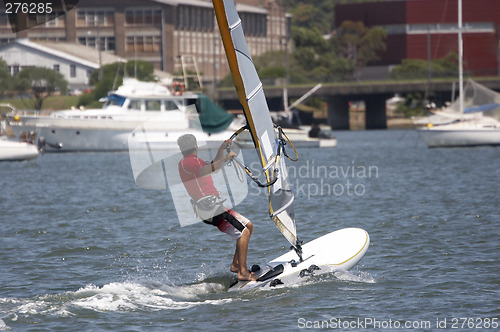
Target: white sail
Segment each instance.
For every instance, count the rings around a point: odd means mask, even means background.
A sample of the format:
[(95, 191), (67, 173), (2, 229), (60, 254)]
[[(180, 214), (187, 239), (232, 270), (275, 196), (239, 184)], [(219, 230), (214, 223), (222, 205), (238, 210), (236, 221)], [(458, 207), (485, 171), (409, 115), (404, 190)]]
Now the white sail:
[(495, 117), (497, 120), (500, 119), (500, 93), (492, 90), (470, 79), (469, 79), (463, 93), (463, 112), (460, 106), (460, 98), (457, 98), (450, 106), (449, 111), (459, 115), (471, 113), (482, 112), (486, 116)]
[(241, 20), (236, 10), (233, 0), (213, 0), (214, 7), (222, 39), (238, 96), (243, 109), (252, 138), (268, 182), (277, 179), (268, 189), (269, 193), (269, 210), (272, 220), (290, 243), (296, 248), (300, 247), (300, 243), (297, 238), (293, 206), (294, 196), (287, 180), (287, 172), (279, 140), (272, 121), (262, 85), (252, 60), (244, 35)]

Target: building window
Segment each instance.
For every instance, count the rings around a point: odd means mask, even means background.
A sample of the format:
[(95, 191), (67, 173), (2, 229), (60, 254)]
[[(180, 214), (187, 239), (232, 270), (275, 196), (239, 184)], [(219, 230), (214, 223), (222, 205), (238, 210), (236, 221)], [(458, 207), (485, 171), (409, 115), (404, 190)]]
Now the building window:
[(162, 11), (158, 9), (127, 9), (125, 12), (125, 21), (126, 25), (161, 25), (162, 19)]
[(142, 52), (151, 53), (160, 52), (161, 48), (161, 42), (159, 36), (140, 36), (130, 37), (130, 36), (126, 38), (126, 51), (132, 53), (138, 52)]
[(184, 27), (184, 17), (183, 19), (184, 6), (178, 6), (177, 11), (177, 16), (176, 29), (178, 30), (182, 30)]
[(38, 37), (32, 38), (30, 37), (31, 40), (36, 41), (56, 42), (66, 41), (66, 38), (64, 37)]
[(214, 16), (213, 11), (208, 8), (195, 7), (191, 6), (185, 6), (181, 5), (177, 7), (177, 18), (176, 29), (179, 30), (202, 31), (214, 31)]
[(53, 66), (53, 70), (59, 72), (60, 70), (60, 65), (58, 64), (54, 64)]
[(70, 77), (75, 78), (77, 76), (76, 73), (76, 65), (70, 65)]
[(0, 41), (0, 46), (2, 46), (10, 43), (14, 41), (16, 39), (12, 38), (1, 38)]
[(262, 14), (246, 13), (241, 13), (240, 15), (242, 20), (243, 28), (245, 35), (250, 36), (267, 36), (267, 19), (266, 15)]
[(115, 51), (116, 49), (115, 37), (106, 37), (105, 41), (104, 39), (105, 45), (105, 46), (104, 50), (109, 51)]
[(64, 14), (66, 14), (62, 11), (57, 11), (59, 12), (55, 12), (48, 14), (37, 14), (35, 18), (36, 22), (36, 24), (44, 24), (45, 27), (65, 27), (65, 18)]
[(95, 48), (96, 48), (96, 38), (94, 37), (79, 37), (78, 40), (79, 43), (84, 45), (88, 47)]
[(10, 27), (9, 19), (8, 18), (8, 14), (2, 12), (1, 14), (0, 12), (0, 27)]
[(90, 9), (79, 9), (76, 16), (76, 26), (79, 27), (104, 26), (114, 26), (114, 14), (113, 10), (108, 10), (100, 9), (96, 10)]
[[(99, 37), (100, 43), (100, 49), (104, 51), (115, 51), (116, 48), (115, 37)], [(95, 37), (79, 37), (78, 40), (79, 43), (88, 47), (98, 49), (97, 46), (97, 38)]]

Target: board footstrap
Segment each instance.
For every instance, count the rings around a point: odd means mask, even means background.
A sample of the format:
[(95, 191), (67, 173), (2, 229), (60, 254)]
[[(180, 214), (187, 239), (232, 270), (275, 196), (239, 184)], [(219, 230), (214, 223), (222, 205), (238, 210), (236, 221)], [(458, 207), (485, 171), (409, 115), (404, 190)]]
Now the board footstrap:
[(272, 278), (279, 275), (283, 273), (284, 269), (284, 266), (281, 264), (279, 264), (272, 269), (268, 271), (263, 275), (256, 280), (260, 282), (261, 282)]

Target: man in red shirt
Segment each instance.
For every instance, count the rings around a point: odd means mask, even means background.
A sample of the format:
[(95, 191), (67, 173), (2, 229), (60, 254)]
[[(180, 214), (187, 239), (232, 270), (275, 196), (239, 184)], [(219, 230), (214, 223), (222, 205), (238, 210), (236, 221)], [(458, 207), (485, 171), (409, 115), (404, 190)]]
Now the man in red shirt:
[(249, 242), (253, 229), (253, 225), (249, 220), (233, 210), (224, 207), (219, 197), (219, 193), (215, 187), (212, 179), (211, 174), (221, 169), (224, 164), (237, 155), (231, 151), (224, 155), (227, 146), (232, 144), (232, 140), (227, 140), (219, 147), (217, 155), (209, 165), (197, 156), (198, 147), (195, 136), (187, 134), (180, 137), (177, 142), (182, 152), (184, 158), (179, 163), (179, 173), (182, 181), (188, 193), (192, 199), (197, 214), (204, 222), (217, 227), (221, 231), (227, 234), (232, 238), (236, 240), (236, 249), (230, 270), (238, 275), (238, 280), (257, 280), (256, 274), (249, 272), (246, 263), (248, 247)]

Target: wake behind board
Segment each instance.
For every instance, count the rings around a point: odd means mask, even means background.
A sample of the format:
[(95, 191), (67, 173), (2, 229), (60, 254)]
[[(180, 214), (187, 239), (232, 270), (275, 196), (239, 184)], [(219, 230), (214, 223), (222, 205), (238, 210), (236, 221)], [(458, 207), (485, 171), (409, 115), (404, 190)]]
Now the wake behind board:
[(298, 284), (315, 275), (319, 275), (333, 272), (339, 270), (348, 270), (358, 263), (367, 251), (370, 241), (369, 235), (365, 230), (358, 228), (345, 228), (327, 234), (307, 243), (302, 246), (303, 257), (303, 261), (299, 262), (298, 256), (293, 250), (269, 262), (258, 271), (254, 273), (260, 278), (256, 281), (237, 281), (230, 286), (229, 291), (234, 291), (247, 290), (257, 288), (266, 288), (271, 289), (275, 287), (280, 287)]

